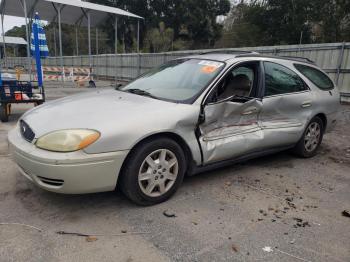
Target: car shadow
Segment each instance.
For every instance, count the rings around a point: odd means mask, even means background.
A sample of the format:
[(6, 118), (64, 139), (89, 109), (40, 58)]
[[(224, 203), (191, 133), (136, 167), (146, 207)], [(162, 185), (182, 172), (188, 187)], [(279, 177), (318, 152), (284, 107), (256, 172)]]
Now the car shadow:
[[(24, 208), (33, 211), (37, 210), (43, 213), (50, 213), (49, 216), (56, 215), (60, 212), (63, 214), (75, 210), (103, 210), (110, 212), (112, 210), (121, 210), (140, 209), (145, 208), (136, 205), (129, 201), (118, 189), (111, 192), (107, 192), (78, 195), (67, 195), (49, 192), (39, 188), (27, 180), (18, 173), (16, 185), (14, 194), (16, 199), (21, 202)], [(171, 199), (169, 203), (188, 196), (190, 192), (197, 192), (196, 187), (207, 183), (212, 184), (219, 180), (228, 179), (241, 174), (241, 172), (254, 167), (270, 167), (274, 168), (285, 167), (292, 167), (291, 160), (293, 156), (287, 152), (266, 156), (210, 171), (201, 173), (194, 176), (186, 177), (182, 186), (175, 196)], [(167, 205), (166, 202), (160, 205)]]

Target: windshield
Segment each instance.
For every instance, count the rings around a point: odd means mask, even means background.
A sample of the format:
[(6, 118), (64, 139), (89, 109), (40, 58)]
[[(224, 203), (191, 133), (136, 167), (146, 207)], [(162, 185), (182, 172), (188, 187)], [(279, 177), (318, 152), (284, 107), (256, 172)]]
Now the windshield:
[(123, 91), (132, 92), (139, 95), (147, 94), (152, 97), (179, 102), (183, 102), (194, 97), (202, 91), (218, 74), (224, 66), (224, 63), (210, 60), (190, 59), (186, 60), (176, 60), (169, 62), (142, 75), (137, 79), (119, 90)]

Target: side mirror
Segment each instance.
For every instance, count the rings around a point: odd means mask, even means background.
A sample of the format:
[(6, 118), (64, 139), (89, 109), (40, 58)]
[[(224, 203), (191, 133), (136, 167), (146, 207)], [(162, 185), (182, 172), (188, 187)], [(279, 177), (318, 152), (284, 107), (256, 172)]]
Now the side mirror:
[(123, 83), (120, 83), (116, 84), (116, 85), (115, 89), (118, 90), (125, 85), (121, 84)]

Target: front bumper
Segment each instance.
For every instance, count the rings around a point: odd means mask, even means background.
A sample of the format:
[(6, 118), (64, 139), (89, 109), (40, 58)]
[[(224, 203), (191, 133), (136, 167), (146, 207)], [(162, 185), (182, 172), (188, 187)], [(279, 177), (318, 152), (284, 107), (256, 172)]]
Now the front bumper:
[(39, 187), (49, 191), (67, 194), (76, 194), (91, 193), (107, 191), (114, 191), (121, 167), (129, 151), (121, 151), (108, 153), (92, 154), (88, 154), (81, 150), (75, 152), (65, 153), (51, 152), (37, 148), (34, 144), (30, 143), (23, 139), (17, 128), (9, 132), (8, 138), (11, 150), (14, 160), (17, 164), (21, 173)]

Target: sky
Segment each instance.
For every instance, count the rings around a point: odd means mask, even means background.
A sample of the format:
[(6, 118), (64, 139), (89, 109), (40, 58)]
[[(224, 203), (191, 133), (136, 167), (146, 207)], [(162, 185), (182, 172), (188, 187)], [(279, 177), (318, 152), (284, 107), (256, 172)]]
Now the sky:
[[(24, 18), (9, 16), (5, 16), (4, 19), (4, 30), (5, 32), (11, 29), (15, 26), (20, 26), (25, 24), (25, 22)], [(2, 35), (2, 29), (0, 25), (0, 35)]]

